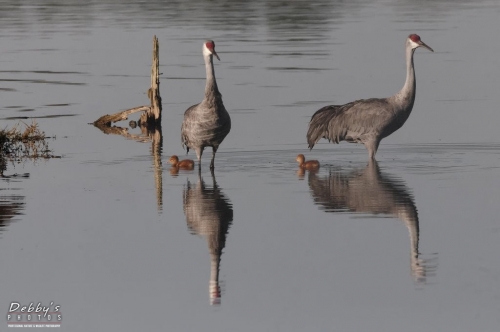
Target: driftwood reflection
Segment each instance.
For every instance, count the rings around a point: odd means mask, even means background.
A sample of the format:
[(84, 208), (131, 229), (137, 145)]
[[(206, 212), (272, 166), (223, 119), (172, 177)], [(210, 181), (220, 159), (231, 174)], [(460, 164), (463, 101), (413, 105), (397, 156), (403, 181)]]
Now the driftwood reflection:
[(151, 147), (150, 151), (152, 156), (152, 161), (154, 173), (156, 191), (157, 205), (158, 210), (162, 210), (163, 201), (162, 182), (162, 152), (163, 142), (162, 129), (161, 125), (152, 126), (140, 125), (141, 134), (130, 134), (126, 128), (115, 126), (106, 126), (95, 126), (98, 128), (105, 134), (111, 134), (120, 135), (128, 139), (134, 140), (138, 142), (145, 143), (151, 142)]
[(163, 194), (162, 187), (163, 189), (162, 172), (162, 162), (161, 160), (162, 156), (163, 136), (162, 138), (161, 126), (155, 127), (152, 135), (152, 142), (151, 151), (152, 157), (156, 191), (157, 205), (158, 210), (162, 210), (163, 200)]
[(419, 258), (419, 221), (417, 209), (411, 192), (402, 180), (381, 172), (376, 161), (372, 161), (364, 168), (347, 173), (331, 170), (328, 176), (319, 178), (313, 171), (308, 176), (308, 181), (312, 196), (315, 204), (320, 205), (325, 212), (349, 212), (391, 215), (400, 219), (404, 222), (409, 231), (411, 255), (410, 262), (412, 276), (418, 282), (425, 282), (427, 276), (433, 273), (435, 268)]
[(192, 234), (197, 234), (207, 239), (211, 262), (211, 270), (209, 288), (210, 304), (215, 305), (220, 304), (221, 293), (219, 283), (219, 271), (222, 252), (225, 246), (227, 233), (233, 220), (233, 209), (231, 203), (218, 186), (213, 171), (212, 174), (212, 187), (207, 187), (199, 171), (198, 176), (198, 184), (192, 185), (189, 180), (183, 192), (183, 206), (187, 224)]

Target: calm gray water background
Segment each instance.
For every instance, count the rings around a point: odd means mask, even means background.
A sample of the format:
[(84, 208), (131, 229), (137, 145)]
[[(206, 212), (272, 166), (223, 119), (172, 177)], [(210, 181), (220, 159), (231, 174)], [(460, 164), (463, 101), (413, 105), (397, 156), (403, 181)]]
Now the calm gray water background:
[[(0, 312), (6, 314), (11, 301), (61, 304), (63, 331), (494, 331), (500, 330), (500, 130), (499, 58), (500, 4), (496, 1), (260, 1), (86, 1), (0, 1), (0, 115), (2, 127), (13, 126), (22, 117), (34, 117), (46, 134), (57, 138), (49, 146), (64, 158), (10, 166), (6, 174), (29, 173), (29, 178), (0, 180)], [(383, 141), (377, 155), (378, 165), (367, 165), (367, 153), (362, 145), (320, 143), (309, 153), (305, 138), (309, 117), (322, 106), (361, 98), (390, 96), (400, 89), (405, 79), (404, 42), (409, 33), (418, 33), (435, 52), (417, 49), (415, 59), (418, 90), (414, 110), (404, 127)], [(233, 125), (216, 158), (215, 180), (208, 170), (210, 150), (205, 154), (201, 176), (191, 170), (171, 175), (167, 161), (170, 154), (184, 155), (180, 142), (180, 125), (186, 108), (202, 100), (205, 81), (201, 45), (206, 38), (214, 38), (221, 61), (215, 64), (216, 77)], [(162, 167), (154, 156), (151, 143), (105, 134), (88, 124), (104, 114), (147, 103), (153, 34), (159, 37), (163, 127)], [(294, 160), (297, 152), (318, 160), (324, 165), (317, 174), (299, 174)], [(8, 330), (6, 318), (0, 324), (0, 331)], [(128, 129), (131, 134), (141, 135), (140, 129)], [(215, 279), (220, 258), (219, 284)]]

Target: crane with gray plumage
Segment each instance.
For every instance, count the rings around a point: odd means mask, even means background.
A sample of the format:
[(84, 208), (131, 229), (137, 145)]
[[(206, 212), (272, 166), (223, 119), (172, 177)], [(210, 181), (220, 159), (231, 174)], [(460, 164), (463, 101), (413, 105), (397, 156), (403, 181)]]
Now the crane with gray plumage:
[(404, 86), (397, 94), (387, 98), (380, 98), (362, 99), (343, 105), (332, 105), (324, 107), (315, 112), (310, 121), (307, 135), (307, 139), (310, 150), (322, 137), (337, 144), (341, 141), (364, 144), (369, 154), (369, 159), (374, 159), (381, 140), (401, 128), (409, 116), (414, 105), (416, 86), (413, 58), (414, 51), (419, 47), (423, 47), (433, 52), (433, 49), (426, 45), (417, 34), (410, 34), (406, 41), (406, 56), (407, 74)]
[(214, 163), (215, 155), (219, 146), (231, 129), (231, 120), (229, 114), (225, 108), (222, 100), (222, 96), (219, 91), (217, 85), (214, 72), (213, 57), (215, 55), (219, 61), (220, 59), (215, 50), (215, 43), (211, 40), (206, 40), (203, 45), (203, 55), (205, 63), (206, 73), (205, 97), (201, 103), (191, 106), (185, 111), (184, 118), (181, 128), (181, 136), (182, 146), (186, 148), (188, 154), (190, 148), (195, 150), (198, 159), (199, 167), (201, 169), (201, 157), (205, 147), (211, 146), (213, 151), (210, 167), (210, 169), (214, 169)]

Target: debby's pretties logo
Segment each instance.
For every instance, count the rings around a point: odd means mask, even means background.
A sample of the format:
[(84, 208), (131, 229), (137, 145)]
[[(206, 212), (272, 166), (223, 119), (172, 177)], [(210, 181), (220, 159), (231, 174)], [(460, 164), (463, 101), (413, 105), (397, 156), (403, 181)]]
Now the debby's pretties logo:
[(62, 318), (61, 305), (54, 305), (54, 302), (50, 302), (50, 305), (46, 306), (39, 302), (36, 305), (33, 301), (27, 305), (23, 305), (18, 302), (11, 302), (6, 316), (8, 327), (61, 327)]

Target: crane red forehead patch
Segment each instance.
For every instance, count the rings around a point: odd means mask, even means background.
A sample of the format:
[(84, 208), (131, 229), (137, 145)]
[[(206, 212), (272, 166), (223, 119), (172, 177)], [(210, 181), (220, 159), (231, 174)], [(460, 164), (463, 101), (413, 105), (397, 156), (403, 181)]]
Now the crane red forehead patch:
[(209, 41), (205, 43), (206, 47), (210, 50), (213, 51), (215, 47), (215, 43), (213, 41)]
[(412, 41), (416, 43), (420, 42), (421, 39), (419, 38), (421, 37), (416, 34), (411, 34), (409, 37)]

